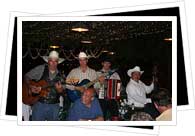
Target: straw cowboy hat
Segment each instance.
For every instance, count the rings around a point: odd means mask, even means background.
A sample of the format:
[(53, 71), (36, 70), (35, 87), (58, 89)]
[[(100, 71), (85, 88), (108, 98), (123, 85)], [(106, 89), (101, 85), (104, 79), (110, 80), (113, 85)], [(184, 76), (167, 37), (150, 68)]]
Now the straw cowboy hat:
[(49, 59), (53, 58), (58, 60), (58, 64), (62, 63), (64, 60), (63, 58), (59, 58), (59, 53), (56, 51), (51, 51), (49, 54), (49, 56), (43, 56), (41, 57), (45, 60), (44, 61), (48, 62)]
[(82, 52), (80, 52), (77, 58), (80, 59), (84, 58), (89, 59), (90, 57), (91, 56), (87, 56), (86, 53)]
[(132, 77), (131, 76), (131, 74), (134, 72), (140, 72), (142, 75), (144, 71), (141, 71), (139, 66), (135, 66), (133, 69), (129, 69), (127, 72), (128, 76)]

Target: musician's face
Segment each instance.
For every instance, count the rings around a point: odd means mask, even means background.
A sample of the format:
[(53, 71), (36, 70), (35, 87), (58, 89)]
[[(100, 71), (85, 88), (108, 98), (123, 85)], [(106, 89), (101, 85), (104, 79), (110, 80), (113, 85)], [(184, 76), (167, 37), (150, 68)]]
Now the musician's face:
[(88, 61), (86, 58), (80, 58), (79, 61), (80, 66), (83, 67), (81, 66), (86, 66)]
[(111, 65), (111, 63), (110, 62), (106, 62), (106, 61), (102, 63), (103, 67), (103, 69), (108, 70), (110, 69)]
[(141, 74), (140, 72), (133, 72), (132, 75), (132, 79), (137, 82), (140, 80)]
[(85, 90), (82, 96), (82, 103), (86, 105), (90, 105), (92, 101), (94, 96), (93, 95), (92, 91), (88, 90)]
[(57, 69), (58, 61), (57, 59), (53, 58), (49, 59), (48, 62), (49, 70), (55, 71)]

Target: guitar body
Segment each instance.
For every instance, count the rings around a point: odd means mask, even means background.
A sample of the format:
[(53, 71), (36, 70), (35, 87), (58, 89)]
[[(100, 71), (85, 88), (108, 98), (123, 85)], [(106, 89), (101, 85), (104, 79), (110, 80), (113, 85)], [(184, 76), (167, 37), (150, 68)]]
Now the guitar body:
[(50, 90), (49, 87), (48, 83), (44, 80), (41, 80), (37, 82), (35, 81), (30, 80), (30, 85), (32, 86), (41, 87), (41, 90), (39, 94), (37, 94), (41, 97), (46, 97), (48, 94)]
[[(72, 102), (74, 102), (78, 99), (81, 98), (81, 92), (76, 90), (72, 90), (66, 89), (67, 94), (69, 98)], [(84, 86), (91, 81), (87, 79), (85, 79), (83, 80), (78, 84), (75, 86)]]
[[(81, 92), (77, 90), (72, 90), (66, 89), (67, 94), (70, 100), (73, 102), (80, 98), (81, 96)], [(98, 77), (97, 79), (96, 79), (92, 81), (91, 81), (87, 79), (82, 80), (79, 84), (75, 85), (78, 86), (82, 86), (86, 88), (89, 88), (90, 87), (95, 83), (99, 81)], [(103, 76), (110, 76), (115, 72), (116, 72), (117, 69), (113, 69), (115, 70), (112, 70), (107, 73), (103, 74)]]
[[(49, 92), (49, 88), (47, 88), (48, 84), (45, 80), (41, 80), (37, 82), (35, 81), (30, 80), (29, 83), (29, 85), (28, 85), (25, 83), (22, 84), (22, 99), (23, 103), (28, 105), (32, 105), (38, 101), (40, 97), (45, 97), (47, 96)], [(30, 86), (41, 87), (43, 87), (40, 92), (39, 94), (35, 94), (30, 91)]]

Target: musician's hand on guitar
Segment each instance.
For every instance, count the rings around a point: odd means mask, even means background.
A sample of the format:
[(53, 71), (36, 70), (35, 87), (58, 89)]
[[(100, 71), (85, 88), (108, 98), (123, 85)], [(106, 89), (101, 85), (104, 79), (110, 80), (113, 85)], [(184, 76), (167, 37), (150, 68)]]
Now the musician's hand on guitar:
[(32, 93), (39, 94), (41, 90), (41, 87), (34, 86), (30, 86), (30, 89)]
[(61, 83), (60, 82), (56, 82), (58, 83), (55, 83), (55, 87), (58, 93), (62, 93), (63, 91), (63, 87)]
[(102, 83), (105, 81), (105, 76), (100, 76), (99, 78), (99, 82)]
[(73, 78), (69, 78), (71, 79), (66, 79), (66, 83), (74, 85), (78, 84), (79, 80), (80, 79)]
[(81, 92), (84, 92), (85, 90), (86, 89), (82, 86), (75, 86), (75, 90), (77, 90)]

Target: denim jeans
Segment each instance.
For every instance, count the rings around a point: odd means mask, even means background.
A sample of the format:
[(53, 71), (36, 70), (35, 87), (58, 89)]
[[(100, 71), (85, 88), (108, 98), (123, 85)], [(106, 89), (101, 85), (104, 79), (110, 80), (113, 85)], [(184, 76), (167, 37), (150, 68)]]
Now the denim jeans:
[(32, 121), (47, 121), (45, 120), (50, 121), (58, 121), (58, 116), (59, 110), (60, 108), (59, 103), (55, 104), (49, 104), (37, 102), (37, 103), (33, 105), (32, 110)]

